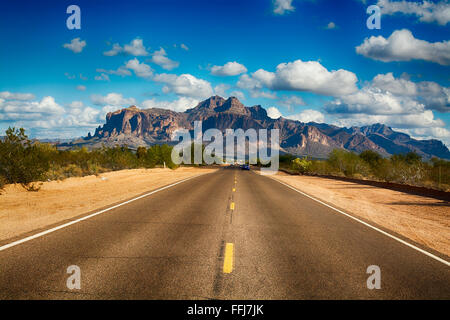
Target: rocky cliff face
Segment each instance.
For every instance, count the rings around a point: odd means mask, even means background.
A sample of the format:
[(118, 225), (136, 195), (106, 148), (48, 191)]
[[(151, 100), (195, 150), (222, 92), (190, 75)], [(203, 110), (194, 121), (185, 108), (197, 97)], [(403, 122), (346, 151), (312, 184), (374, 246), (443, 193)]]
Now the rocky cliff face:
[(97, 128), (94, 135), (83, 139), (80, 143), (95, 146), (104, 145), (126, 144), (130, 146), (147, 145), (158, 143), (167, 143), (171, 141), (172, 134), (179, 129), (193, 130), (193, 121), (203, 121), (203, 131), (213, 127), (223, 131), (230, 129), (280, 129), (280, 144), (283, 151), (299, 155), (307, 155), (315, 157), (326, 157), (334, 148), (340, 148), (356, 152), (361, 152), (365, 150), (373, 150), (385, 156), (396, 153), (402, 153), (413, 151), (427, 158), (434, 156), (450, 159), (450, 153), (447, 147), (441, 142), (437, 140), (415, 140), (405, 134), (394, 131), (386, 125), (378, 124), (362, 127), (342, 128), (327, 124), (307, 123), (281, 118), (275, 120), (268, 117), (265, 109), (260, 106), (246, 107), (235, 97), (227, 99), (218, 96), (214, 96), (201, 102), (193, 108), (181, 113), (163, 109), (139, 109), (134, 106), (106, 114), (106, 124)]
[(148, 139), (155, 142), (159, 141), (163, 142), (169, 139), (174, 131), (179, 128), (188, 126), (186, 115), (178, 113), (173, 111), (161, 109), (155, 109), (141, 110), (134, 106), (106, 114), (106, 124), (96, 129), (94, 137), (103, 138), (112, 138), (121, 135), (128, 135), (136, 137)]

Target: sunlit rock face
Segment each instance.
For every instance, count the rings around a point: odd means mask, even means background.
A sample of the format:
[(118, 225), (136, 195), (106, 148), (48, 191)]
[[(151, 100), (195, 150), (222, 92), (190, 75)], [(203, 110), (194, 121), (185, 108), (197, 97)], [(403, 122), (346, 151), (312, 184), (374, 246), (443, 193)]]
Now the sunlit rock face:
[(425, 158), (437, 157), (450, 159), (450, 153), (447, 147), (441, 142), (437, 140), (416, 140), (405, 134), (393, 131), (390, 127), (382, 124), (374, 124), (369, 126), (344, 128), (322, 123), (304, 123), (283, 118), (275, 119), (268, 117), (266, 110), (259, 105), (246, 108), (235, 96), (225, 99), (219, 96), (213, 96), (184, 112), (177, 112), (165, 109), (152, 108), (148, 109), (140, 109), (134, 106), (108, 113), (105, 124), (97, 128), (94, 135), (84, 138), (82, 144), (90, 146), (126, 144), (131, 147), (161, 143), (169, 143), (175, 131), (182, 129), (194, 130), (194, 121), (202, 121), (203, 129), (216, 128), (224, 132), (228, 129), (280, 129), (280, 145), (283, 151), (298, 155), (308, 155), (313, 157), (324, 158), (334, 149), (339, 148), (360, 153), (365, 150), (373, 150), (385, 156), (413, 151)]

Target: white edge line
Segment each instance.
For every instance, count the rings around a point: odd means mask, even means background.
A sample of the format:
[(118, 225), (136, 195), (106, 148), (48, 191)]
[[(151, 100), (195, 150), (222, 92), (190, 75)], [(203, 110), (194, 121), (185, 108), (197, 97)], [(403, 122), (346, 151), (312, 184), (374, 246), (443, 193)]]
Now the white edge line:
[(387, 236), (401, 243), (434, 259), (450, 267), (450, 262), (447, 261), (431, 253), (424, 250), (405, 241), (391, 234), (376, 227), (371, 225), (368, 223), (353, 216), (326, 203), (303, 192), (295, 188), (290, 185), (279, 180), (272, 178), (276, 181), (301, 194), (309, 198), (346, 216), (366, 226)]
[(137, 197), (118, 204), (113, 206), (80, 218), (58, 226), (38, 233), (24, 238), (7, 244), (0, 247), (0, 252), (7, 249), (29, 241), (43, 236), (53, 232), (64, 228), (77, 223), (88, 219), (106, 212), (122, 206), (143, 198), (149, 196), (153, 194), (169, 188), (197, 177), (201, 175), (195, 175), (197, 176), (190, 177), (160, 188), (150, 192)]

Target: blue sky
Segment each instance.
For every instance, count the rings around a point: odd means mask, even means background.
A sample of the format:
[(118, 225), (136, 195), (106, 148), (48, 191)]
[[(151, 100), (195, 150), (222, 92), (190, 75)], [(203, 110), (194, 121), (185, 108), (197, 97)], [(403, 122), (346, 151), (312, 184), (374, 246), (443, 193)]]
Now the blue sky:
[[(332, 1), (322, 0), (170, 1), (2, 1), (0, 12), (0, 132), (10, 126), (24, 126), (33, 137), (64, 138), (83, 136), (104, 122), (106, 113), (133, 104), (142, 108), (159, 107), (183, 111), (211, 95), (236, 96), (246, 105), (262, 104), (272, 117), (282, 116), (302, 121), (325, 122), (347, 127), (381, 122), (419, 138), (437, 138), (450, 145), (450, 44), (449, 39), (450, 5), (448, 1), (424, 2), (420, 1), (358, 0)], [(81, 10), (81, 30), (69, 30), (66, 25), (68, 5), (77, 4)], [(368, 29), (366, 8), (375, 3), (381, 8), (381, 29)]]

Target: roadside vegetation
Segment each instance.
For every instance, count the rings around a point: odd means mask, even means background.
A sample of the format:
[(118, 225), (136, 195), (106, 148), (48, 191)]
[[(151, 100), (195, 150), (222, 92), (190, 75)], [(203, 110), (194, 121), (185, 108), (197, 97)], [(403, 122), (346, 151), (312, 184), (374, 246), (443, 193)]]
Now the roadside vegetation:
[(351, 178), (403, 184), (431, 188), (446, 191), (450, 191), (450, 161), (434, 158), (428, 161), (424, 161), (419, 155), (413, 152), (405, 154), (396, 154), (386, 159), (374, 151), (365, 151), (359, 154), (342, 150), (334, 149), (326, 160), (314, 160), (306, 157), (298, 158), (291, 156), (284, 156), (280, 157), (280, 167), (301, 174), (347, 177)]
[[(59, 180), (71, 177), (79, 177), (89, 175), (98, 175), (105, 172), (127, 169), (165, 167), (173, 169), (177, 167), (171, 160), (172, 145), (155, 145), (148, 148), (142, 146), (133, 151), (125, 146), (105, 147), (89, 151), (85, 148), (70, 150), (58, 150), (54, 145), (34, 141), (28, 138), (24, 129), (9, 128), (6, 132), (6, 136), (0, 139), (0, 190), (7, 184), (18, 183), (30, 191), (38, 191), (42, 181)], [(280, 155), (280, 168), (301, 174), (345, 177), (386, 182), (398, 183), (450, 191), (450, 161), (434, 158), (426, 162), (416, 153), (398, 154), (385, 158), (373, 151), (365, 151), (360, 154), (337, 149), (332, 151), (326, 160), (311, 159), (307, 157), (300, 158), (290, 155)], [(190, 152), (192, 159), (194, 154), (194, 144)]]
[(0, 139), (0, 189), (6, 184), (19, 183), (29, 191), (38, 191), (42, 181), (65, 179), (69, 177), (77, 177), (89, 175), (98, 175), (104, 172), (126, 169), (161, 167), (165, 166), (172, 169), (177, 168), (171, 159), (172, 146), (166, 145), (155, 145), (148, 148), (139, 147), (135, 152), (125, 146), (107, 147), (90, 151), (85, 148), (70, 150), (59, 150), (53, 145), (30, 140), (25, 133), (24, 129), (9, 128), (6, 132), (6, 136)]

